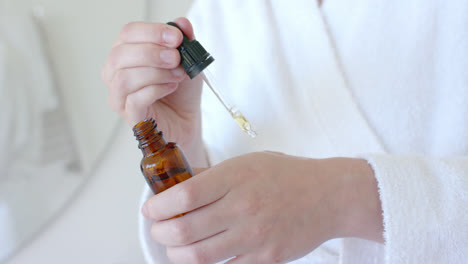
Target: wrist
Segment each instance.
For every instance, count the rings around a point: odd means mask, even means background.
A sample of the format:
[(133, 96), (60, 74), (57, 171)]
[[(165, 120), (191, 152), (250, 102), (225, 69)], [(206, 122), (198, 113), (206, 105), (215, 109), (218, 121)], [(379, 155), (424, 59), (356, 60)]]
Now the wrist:
[(381, 203), (378, 188), (377, 182), (375, 178), (373, 170), (366, 160), (350, 158), (338, 158), (337, 161), (341, 172), (338, 177), (340, 178), (341, 186), (338, 197), (340, 206), (342, 213), (342, 217), (339, 221), (340, 237), (355, 237), (379, 242), (383, 242), (383, 223)]

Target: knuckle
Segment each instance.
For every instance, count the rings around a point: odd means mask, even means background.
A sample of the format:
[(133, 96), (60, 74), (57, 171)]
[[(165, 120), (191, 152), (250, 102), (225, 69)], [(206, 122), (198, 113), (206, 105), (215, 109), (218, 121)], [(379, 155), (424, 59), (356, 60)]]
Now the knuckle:
[(138, 26), (139, 22), (131, 22), (126, 24), (122, 27), (121, 32), (120, 34), (124, 36), (127, 35), (134, 30), (134, 28)]
[(261, 259), (262, 261), (262, 263), (272, 263), (270, 264), (282, 263), (286, 260), (285, 259), (280, 248), (276, 247), (275, 247), (266, 251), (263, 255)]
[(180, 189), (178, 193), (178, 196), (180, 208), (186, 212), (192, 210), (193, 205), (196, 203), (197, 195), (194, 189), (188, 184), (182, 184), (184, 185), (180, 185)]
[[(120, 67), (119, 60), (120, 62), (121, 52), (121, 48), (119, 47), (113, 48), (107, 60), (108, 67), (112, 70), (117, 69)], [(112, 76), (109, 77), (112, 78)]]
[(187, 248), (187, 258), (188, 262), (186, 263), (199, 264), (204, 264), (208, 263), (208, 261), (207, 257), (202, 250), (201, 250), (197, 247), (192, 247), (194, 246)]
[(112, 84), (112, 88), (116, 90), (116, 92), (122, 93), (126, 91), (126, 89), (128, 81), (128, 77), (125, 70), (121, 70), (120, 68), (115, 74)]
[(108, 59), (109, 64), (111, 67), (117, 65), (118, 60), (122, 55), (122, 46), (117, 46), (111, 49)]
[(172, 235), (175, 242), (179, 245), (185, 245), (190, 243), (191, 242), (191, 232), (192, 234), (190, 227), (183, 221), (177, 221), (173, 224), (172, 229)]
[(126, 108), (130, 109), (134, 109), (139, 105), (138, 102), (138, 98), (134, 92), (133, 94), (129, 94), (126, 98), (125, 104)]

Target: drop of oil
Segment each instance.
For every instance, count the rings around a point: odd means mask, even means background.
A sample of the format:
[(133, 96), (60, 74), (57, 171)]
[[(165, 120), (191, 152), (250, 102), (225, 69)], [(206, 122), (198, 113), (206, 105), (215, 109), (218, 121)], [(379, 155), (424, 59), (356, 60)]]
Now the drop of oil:
[(241, 112), (235, 106), (231, 107), (223, 98), (218, 90), (212, 85), (212, 81), (209, 80), (208, 76), (212, 76), (212, 74), (207, 70), (205, 70), (205, 71), (201, 76), (204, 81), (212, 91), (214, 94), (223, 105), (226, 110), (230, 113), (232, 117), (243, 131), (247, 133), (251, 138), (256, 138), (257, 134), (252, 128), (251, 124), (249, 122)]
[(230, 111), (233, 118), (242, 130), (247, 133), (250, 137), (255, 138), (256, 138), (257, 134), (252, 128), (251, 124), (249, 122), (245, 117), (239, 110), (235, 109), (231, 109), (231, 111)]

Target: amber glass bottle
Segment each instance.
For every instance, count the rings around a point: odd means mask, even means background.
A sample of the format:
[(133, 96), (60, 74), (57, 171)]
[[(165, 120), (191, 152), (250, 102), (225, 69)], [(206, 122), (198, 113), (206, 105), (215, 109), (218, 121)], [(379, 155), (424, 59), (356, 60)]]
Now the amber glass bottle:
[(193, 172), (188, 162), (181, 149), (173, 142), (167, 143), (163, 137), (163, 133), (158, 131), (156, 123), (152, 118), (141, 122), (134, 126), (133, 130), (134, 134), (139, 142), (139, 147), (143, 153), (143, 158), (141, 162), (141, 170), (148, 184), (155, 194), (159, 193), (179, 183), (188, 179), (193, 176)]

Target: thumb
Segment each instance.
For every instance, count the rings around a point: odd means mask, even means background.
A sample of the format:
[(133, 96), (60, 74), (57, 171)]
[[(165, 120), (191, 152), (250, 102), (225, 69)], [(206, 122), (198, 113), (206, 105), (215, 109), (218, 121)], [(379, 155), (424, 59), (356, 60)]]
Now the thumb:
[(190, 40), (194, 40), (195, 38), (194, 31), (191, 22), (186, 18), (178, 18), (174, 20), (174, 21), (183, 32)]

